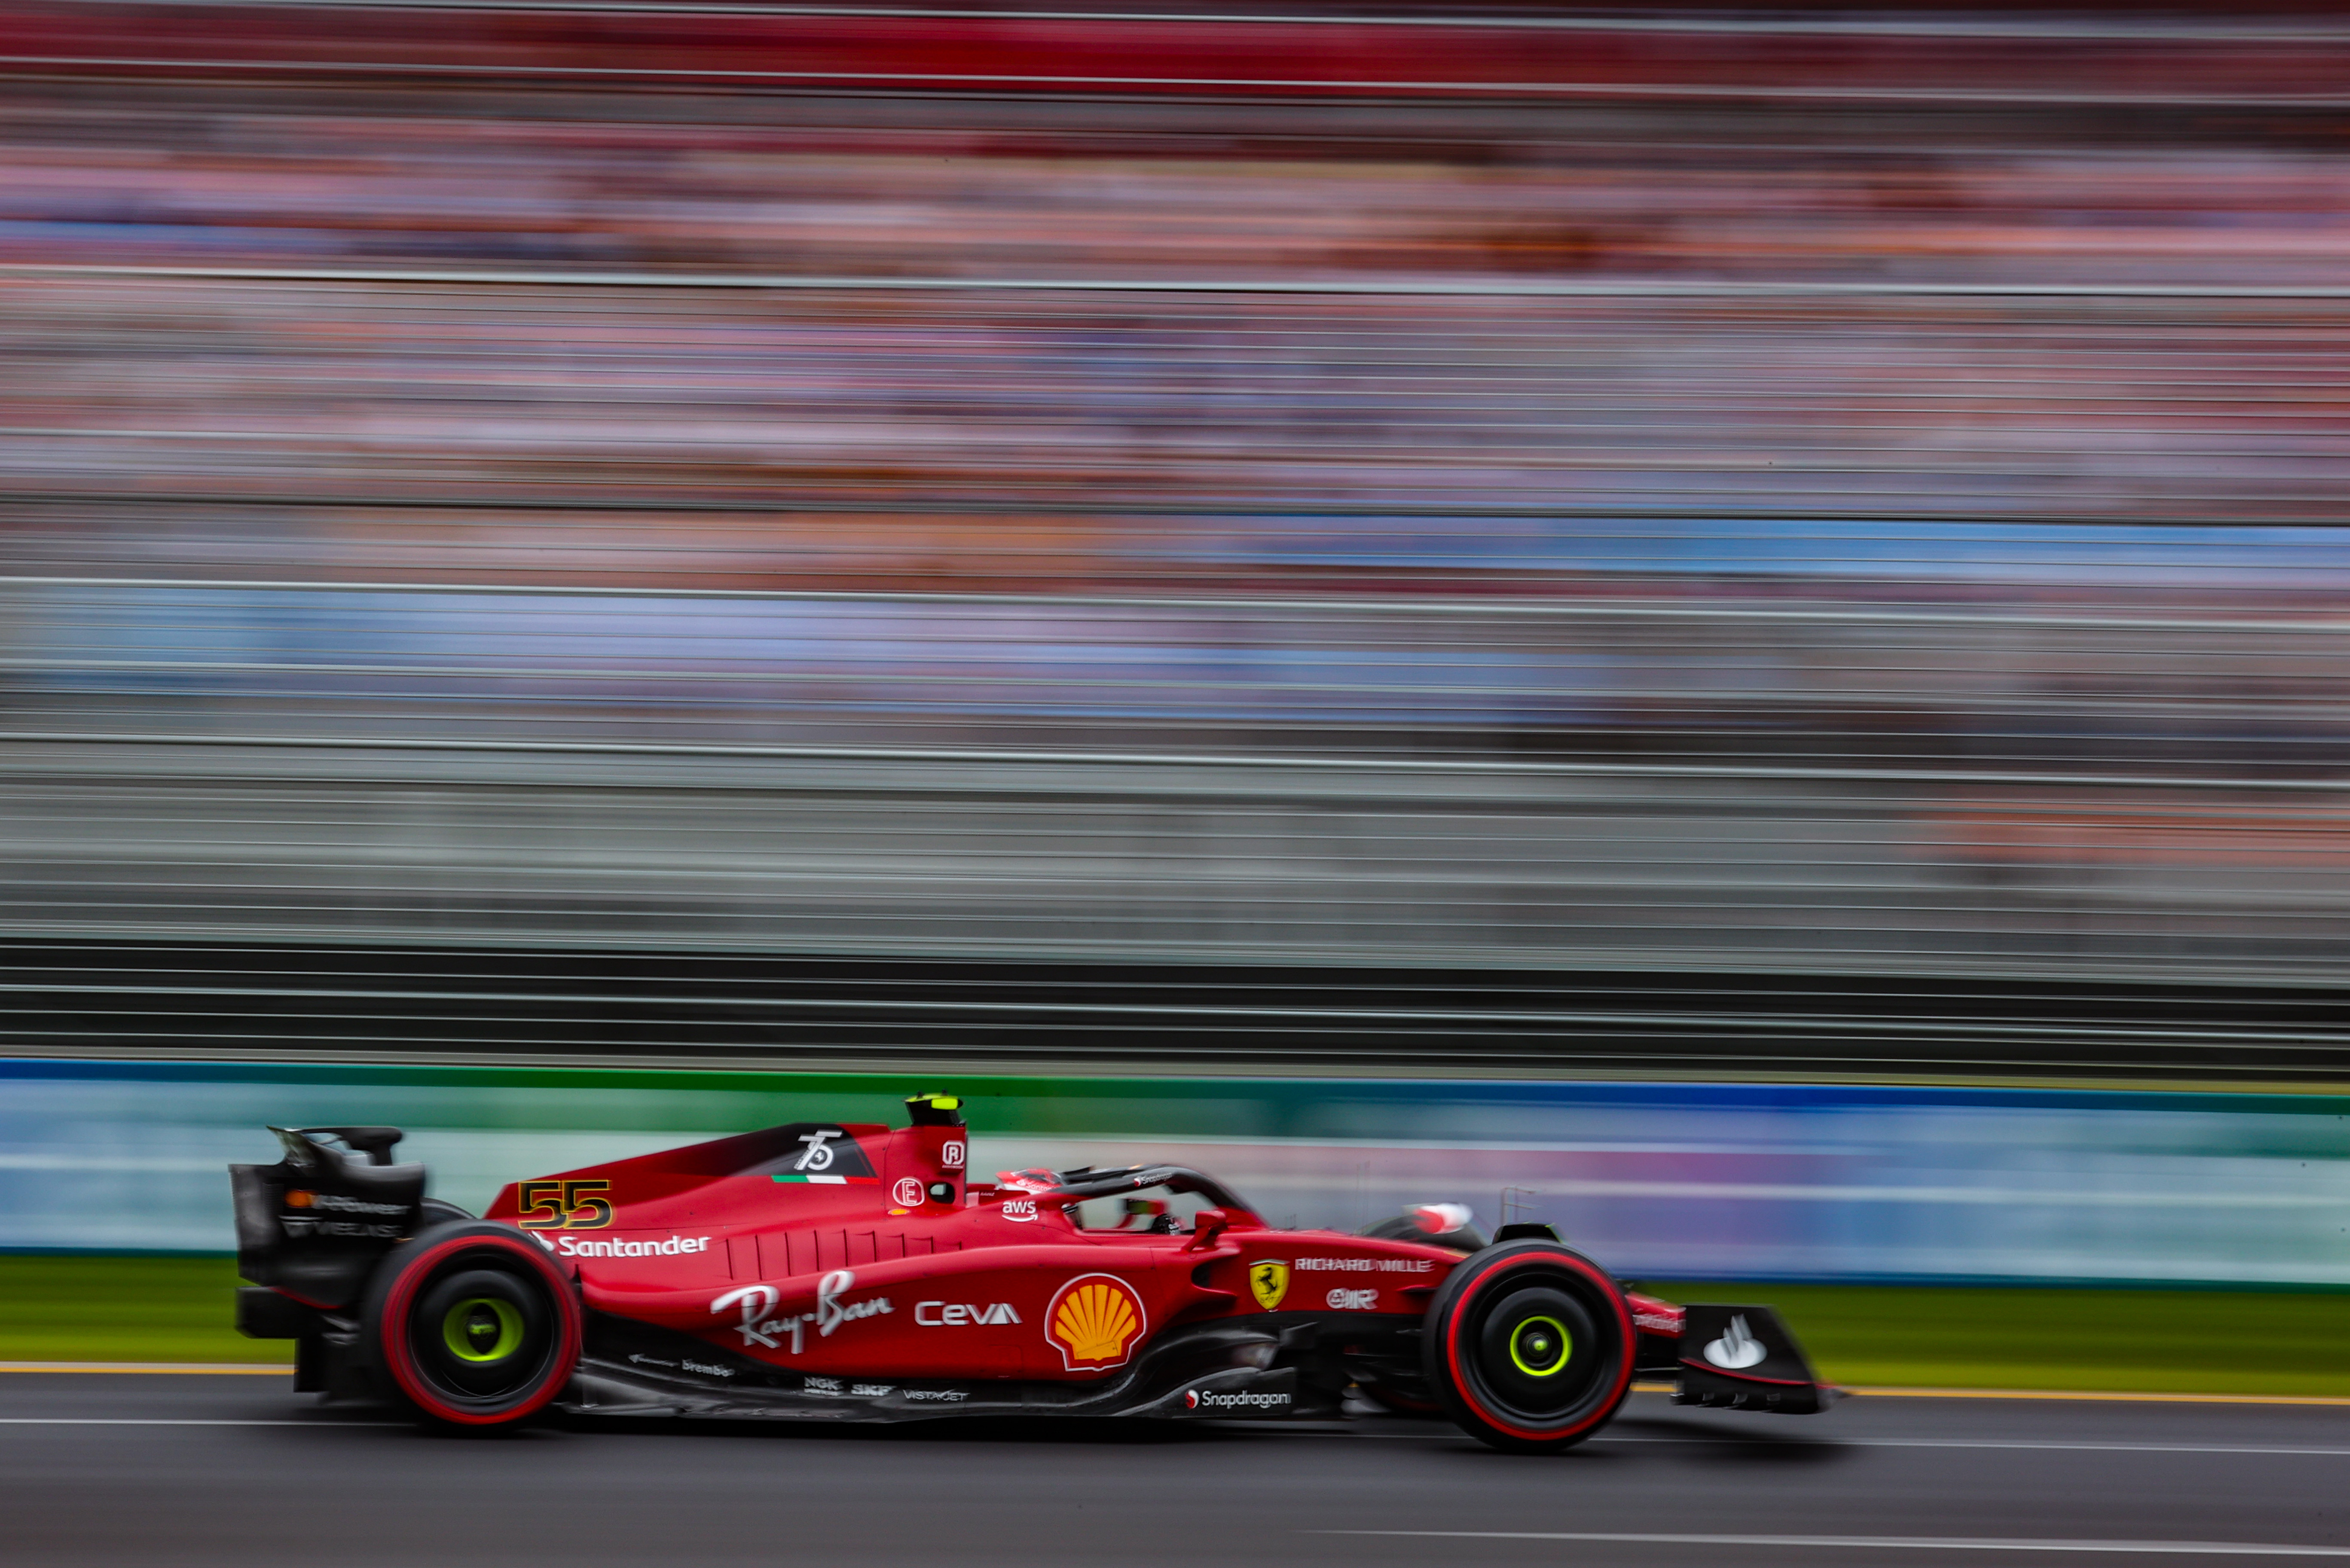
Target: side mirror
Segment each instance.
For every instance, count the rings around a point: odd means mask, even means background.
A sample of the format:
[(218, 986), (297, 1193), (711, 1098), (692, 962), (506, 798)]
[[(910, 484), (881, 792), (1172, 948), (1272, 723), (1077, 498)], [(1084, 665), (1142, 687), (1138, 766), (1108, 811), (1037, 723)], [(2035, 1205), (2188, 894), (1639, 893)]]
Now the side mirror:
[(1210, 1207), (1200, 1210), (1195, 1217), (1193, 1234), (1181, 1251), (1187, 1252), (1204, 1251), (1214, 1244), (1232, 1223), (1232, 1216), (1224, 1209)]

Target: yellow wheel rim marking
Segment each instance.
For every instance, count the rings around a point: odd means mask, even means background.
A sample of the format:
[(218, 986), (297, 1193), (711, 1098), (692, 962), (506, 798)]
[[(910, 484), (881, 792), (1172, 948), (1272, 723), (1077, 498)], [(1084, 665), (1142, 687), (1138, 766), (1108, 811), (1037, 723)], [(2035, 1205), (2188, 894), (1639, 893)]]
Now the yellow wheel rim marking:
[(1572, 1338), (1563, 1324), (1548, 1315), (1527, 1319), (1513, 1330), (1509, 1343), (1512, 1361), (1520, 1372), (1538, 1378), (1552, 1376), (1564, 1369), (1572, 1355)]
[[(510, 1303), (495, 1298), (472, 1298), (454, 1304), (442, 1318), (442, 1340), (452, 1354), (468, 1363), (488, 1363), (504, 1358), (519, 1348), (525, 1333), (521, 1314)], [(494, 1329), (494, 1334), (475, 1332)]]

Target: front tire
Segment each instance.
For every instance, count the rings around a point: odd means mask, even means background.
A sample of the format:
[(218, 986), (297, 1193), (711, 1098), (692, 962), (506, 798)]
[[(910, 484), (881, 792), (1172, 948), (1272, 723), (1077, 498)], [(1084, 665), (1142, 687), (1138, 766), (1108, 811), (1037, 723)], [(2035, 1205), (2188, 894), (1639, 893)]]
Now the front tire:
[(1486, 1249), (1456, 1266), (1430, 1307), (1422, 1339), (1426, 1376), (1446, 1415), (1489, 1447), (1513, 1452), (1556, 1452), (1585, 1439), (1611, 1418), (1630, 1389), (1637, 1335), (1627, 1302), (1610, 1278), (1586, 1257), (1549, 1241), (1532, 1241)]
[(363, 1337), (386, 1393), (436, 1423), (475, 1428), (513, 1425), (539, 1411), (562, 1391), (579, 1360), (585, 1317), (573, 1286), (536, 1241), (503, 1224), (467, 1220), (434, 1227), (389, 1253), (370, 1282), (363, 1315)]

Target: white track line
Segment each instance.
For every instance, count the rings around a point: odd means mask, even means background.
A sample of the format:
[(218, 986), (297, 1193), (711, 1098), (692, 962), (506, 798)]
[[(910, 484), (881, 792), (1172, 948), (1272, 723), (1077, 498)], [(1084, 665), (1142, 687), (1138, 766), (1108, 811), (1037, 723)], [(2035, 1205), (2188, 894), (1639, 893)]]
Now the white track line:
[(0, 1426), (21, 1427), (89, 1426), (100, 1427), (286, 1428), (320, 1428), (398, 1427), (398, 1422), (336, 1421), (250, 1418), (110, 1418), (90, 1417), (0, 1417)]
[(1897, 1550), (2069, 1552), (2257, 1557), (2350, 1557), (2350, 1547), (2307, 1546), (2241, 1542), (1931, 1537), (1659, 1533), (1344, 1530), (1300, 1532), (1311, 1534), (1644, 1544)]
[[(1992, 1449), (2068, 1452), (2129, 1452), (2269, 1457), (2350, 1457), (2350, 1448), (2322, 1448), (2134, 1443), (2096, 1443), (1877, 1438), (1873, 1439), (1821, 1439), (1809, 1446), (1837, 1449), (1876, 1448)], [(0, 1427), (307, 1428), (393, 1428), (397, 1421), (322, 1420), (265, 1418), (78, 1417), (0, 1417)], [(1728, 1434), (1718, 1437), (1613, 1436), (1592, 1438), (1592, 1443), (1699, 1446), (1725, 1444), (1744, 1445), (1750, 1440)], [(1647, 1540), (1650, 1537), (1586, 1536), (1538, 1536), (1531, 1539)], [(1394, 1440), (1426, 1440), (1430, 1434), (1360, 1434)], [(1280, 1436), (1357, 1436), (1354, 1434), (1286, 1431)], [(1360, 1532), (1353, 1533), (1409, 1534), (1416, 1532)]]
[[(2350, 1458), (2350, 1448), (2176, 1444), (2122, 1442), (2116, 1443), (1912, 1438), (1822, 1438), (1778, 1439), (1777, 1446), (1841, 1450), (1875, 1448), (2074, 1452), (2128, 1452), (2264, 1457), (2313, 1457)], [(1352, 1440), (1438, 1441), (1457, 1438), (1461, 1434), (1434, 1431), (1420, 1433), (1378, 1432), (1361, 1433), (1289, 1429), (1268, 1426), (1253, 1426), (1252, 1436), (1302, 1438), (1341, 1436)], [(1667, 1446), (1759, 1446), (1753, 1438), (1728, 1433), (1714, 1436), (1669, 1437), (1618, 1435), (1596, 1437), (1587, 1440), (1590, 1445), (1635, 1444)]]
[[(2134, 1442), (2079, 1442), (1913, 1438), (1821, 1438), (1810, 1440), (1823, 1447), (2037, 1450), (2041, 1451), (2126, 1452), (2276, 1456), (2350, 1457), (2350, 1448), (2334, 1448), (2177, 1444)], [(1595, 1443), (1690, 1444), (1749, 1444), (1752, 1440), (1725, 1433), (1721, 1436), (1661, 1437), (1627, 1435), (1597, 1437), (1589, 1440)]]

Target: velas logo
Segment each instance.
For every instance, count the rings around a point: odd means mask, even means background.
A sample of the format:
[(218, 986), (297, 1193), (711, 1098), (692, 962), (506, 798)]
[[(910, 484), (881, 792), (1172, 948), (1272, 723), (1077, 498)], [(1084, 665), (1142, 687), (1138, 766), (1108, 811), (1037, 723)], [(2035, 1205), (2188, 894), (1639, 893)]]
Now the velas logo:
[(377, 1202), (329, 1193), (309, 1194), (309, 1206), (316, 1210), (393, 1217), (407, 1214), (410, 1206), (405, 1204)]
[(291, 1238), (330, 1237), (374, 1240), (401, 1240), (404, 1226), (392, 1222), (348, 1220), (286, 1215), (280, 1217), (280, 1223), (286, 1233)]
[(1268, 1312), (1276, 1310), (1285, 1295), (1290, 1277), (1290, 1267), (1286, 1262), (1263, 1260), (1251, 1266), (1248, 1276), (1253, 1296), (1263, 1309)]
[(1733, 1316), (1721, 1336), (1707, 1344), (1701, 1353), (1707, 1361), (1723, 1369), (1739, 1370), (1753, 1366), (1768, 1357), (1768, 1347), (1751, 1333), (1743, 1314)]
[(1124, 1364), (1147, 1327), (1147, 1316), (1141, 1297), (1124, 1281), (1113, 1275), (1097, 1273), (1077, 1276), (1066, 1282), (1049, 1303), (1045, 1318), (1046, 1337), (1060, 1352), (1067, 1371), (1102, 1371)]

